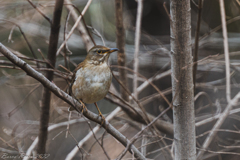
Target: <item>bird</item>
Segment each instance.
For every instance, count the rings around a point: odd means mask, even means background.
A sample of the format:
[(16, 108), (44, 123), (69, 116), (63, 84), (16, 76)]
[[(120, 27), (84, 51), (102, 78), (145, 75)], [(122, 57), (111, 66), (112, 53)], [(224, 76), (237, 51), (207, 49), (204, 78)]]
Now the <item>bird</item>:
[[(112, 74), (109, 66), (108, 65), (108, 61), (110, 54), (119, 50), (116, 48), (109, 48), (105, 46), (97, 45), (96, 45), (89, 50), (85, 59), (85, 60), (78, 65), (73, 72), (72, 81), (69, 88), (69, 94), (79, 101), (82, 105), (83, 106), (82, 113), (84, 109), (88, 110), (87, 109), (84, 103), (89, 104), (90, 104), (94, 103), (98, 111), (99, 115), (102, 119), (104, 124), (105, 118), (102, 114), (97, 104), (97, 102), (104, 98), (108, 92), (111, 84), (112, 78)], [(73, 110), (72, 106), (71, 108), (70, 106), (69, 111)]]

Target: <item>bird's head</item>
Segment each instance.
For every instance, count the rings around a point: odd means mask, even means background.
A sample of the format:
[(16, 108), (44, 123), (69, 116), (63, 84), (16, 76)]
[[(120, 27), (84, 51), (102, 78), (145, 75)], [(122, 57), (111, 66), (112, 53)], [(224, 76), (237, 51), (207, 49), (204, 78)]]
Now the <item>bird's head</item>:
[(88, 53), (86, 59), (90, 62), (92, 62), (96, 64), (99, 64), (103, 62), (107, 62), (110, 54), (113, 52), (118, 51), (118, 49), (116, 48), (110, 48), (103, 46), (98, 45), (93, 47), (88, 51)]

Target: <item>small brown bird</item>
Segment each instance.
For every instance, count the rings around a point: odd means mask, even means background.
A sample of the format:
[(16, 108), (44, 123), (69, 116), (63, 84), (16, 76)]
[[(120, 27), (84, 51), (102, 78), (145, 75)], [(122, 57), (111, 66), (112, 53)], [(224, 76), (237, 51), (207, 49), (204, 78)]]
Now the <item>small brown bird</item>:
[(70, 94), (82, 103), (84, 108), (86, 109), (85, 105), (83, 104), (85, 103), (89, 104), (94, 103), (102, 119), (105, 119), (98, 107), (96, 102), (104, 98), (108, 92), (111, 84), (112, 78), (111, 70), (110, 69), (107, 63), (109, 57), (111, 53), (119, 50), (116, 48), (110, 48), (103, 46), (98, 45), (90, 49), (84, 61), (79, 64), (74, 71), (74, 73), (69, 91)]

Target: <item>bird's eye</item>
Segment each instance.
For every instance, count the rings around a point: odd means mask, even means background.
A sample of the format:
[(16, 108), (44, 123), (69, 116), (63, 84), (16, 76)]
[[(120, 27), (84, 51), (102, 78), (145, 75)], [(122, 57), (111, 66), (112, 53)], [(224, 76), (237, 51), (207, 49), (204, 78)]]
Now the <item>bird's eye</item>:
[(103, 51), (99, 50), (96, 52), (100, 54), (100, 53)]

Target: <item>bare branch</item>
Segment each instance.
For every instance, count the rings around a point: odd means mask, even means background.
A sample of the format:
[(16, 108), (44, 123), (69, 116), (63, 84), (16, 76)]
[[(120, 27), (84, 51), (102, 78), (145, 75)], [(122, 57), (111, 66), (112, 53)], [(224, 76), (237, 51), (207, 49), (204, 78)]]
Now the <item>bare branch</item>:
[(29, 92), (17, 106), (12, 110), (8, 113), (8, 117), (10, 117), (17, 112), (20, 108), (26, 101), (29, 96), (37, 89), (42, 85), (39, 85), (38, 83), (38, 85), (31, 89), (31, 91), (29, 91)]
[(229, 114), (229, 113), (232, 108), (232, 106), (237, 104), (238, 100), (240, 97), (240, 93), (238, 93), (231, 101), (231, 97), (230, 74), (230, 64), (229, 55), (228, 42), (227, 33), (226, 18), (225, 11), (224, 0), (219, 0), (220, 6), (221, 15), (222, 27), (223, 36), (224, 46), (225, 61), (226, 75), (226, 97), (228, 104), (222, 115), (216, 123), (212, 129), (212, 130), (208, 136), (205, 140), (202, 147), (203, 150), (201, 150), (199, 152), (197, 158), (200, 159), (203, 155), (204, 152), (202, 151), (204, 150), (207, 149), (210, 144), (214, 138), (216, 134), (215, 130), (220, 128), (223, 123)]
[[(123, 23), (123, 4), (122, 0), (115, 0), (115, 8), (116, 26), (116, 32), (117, 40), (117, 48), (119, 49), (118, 54), (118, 59), (117, 57), (118, 65), (121, 66), (126, 67), (126, 61), (125, 44), (125, 31)], [(119, 79), (128, 89), (127, 71), (123, 69), (120, 68), (118, 69), (119, 73)], [(129, 101), (129, 95), (124, 91), (123, 87), (120, 87), (120, 93), (122, 97), (124, 100)]]
[[(4, 19), (0, 19), (1, 20), (5, 21), (6, 22), (11, 23), (18, 27), (20, 32), (23, 36), (23, 37), (27, 44), (34, 58), (37, 59), (37, 57), (32, 47), (25, 34), (21, 28), (20, 25), (19, 25), (16, 23), (12, 21)], [(39, 63), (37, 61), (37, 66), (40, 67)]]
[(234, 105), (237, 105), (238, 101), (240, 98), (240, 93), (238, 93), (229, 103), (224, 111), (221, 115), (218, 120), (215, 124), (208, 136), (205, 140), (201, 149), (198, 154), (197, 158), (200, 159), (201, 159), (201, 156), (202, 158), (204, 152), (203, 151), (208, 148), (208, 147), (212, 141), (215, 137), (216, 133), (216, 129), (217, 131), (221, 126), (227, 117), (229, 115), (230, 111)]
[[(137, 114), (131, 110), (129, 108), (126, 104), (124, 104), (115, 98), (113, 98), (107, 95), (105, 98), (112, 102), (113, 103), (114, 103), (120, 106), (126, 113), (127, 114), (128, 114), (130, 118), (134, 120), (143, 124), (145, 124), (147, 125), (145, 120), (141, 117), (143, 117), (143, 114), (141, 110), (136, 108), (136, 109), (139, 114)], [(159, 130), (163, 132), (171, 135), (172, 137), (173, 133), (173, 125), (171, 123), (158, 119), (156, 123), (155, 124), (158, 129)], [(149, 118), (151, 122), (155, 117), (149, 114), (147, 115)], [(140, 114), (141, 116), (138, 115)]]
[[(84, 44), (85, 44), (86, 50), (87, 50), (91, 49), (94, 43), (95, 46), (96, 45), (93, 38), (92, 37), (89, 33), (87, 29), (87, 28), (84, 28), (84, 25), (87, 27), (84, 21), (84, 17), (83, 19), (83, 23), (80, 21), (77, 27), (78, 30), (80, 34)], [(68, 10), (76, 23), (77, 19), (78, 21), (78, 15), (74, 9), (74, 8), (77, 9), (72, 3), (70, 0), (65, 0), (66, 4), (67, 5), (65, 5)], [(79, 14), (83, 14), (79, 11), (78, 9)], [(91, 42), (92, 39), (93, 44)]]
[[(48, 128), (48, 132), (50, 132), (56, 129), (61, 127), (66, 126), (69, 124), (71, 124), (69, 125), (77, 123), (82, 122), (82, 119), (75, 119), (77, 120), (66, 121), (68, 122), (63, 122), (49, 126)], [(39, 140), (38, 136), (36, 139), (35, 137), (35, 139), (31, 145), (28, 149), (23, 159), (24, 160), (29, 160), (27, 159), (31, 158), (31, 154), (36, 146), (37, 146), (37, 144)]]
[(199, 1), (198, 6), (198, 13), (197, 26), (195, 34), (195, 45), (193, 57), (193, 64), (195, 61), (195, 64), (193, 66), (193, 81), (194, 87), (195, 89), (196, 80), (197, 64), (198, 59), (198, 55), (199, 39), (200, 30), (201, 22), (202, 8), (203, 4), (203, 0), (197, 0)]
[(231, 92), (230, 71), (230, 64), (229, 55), (228, 38), (227, 33), (226, 18), (225, 11), (224, 0), (219, 0), (220, 4), (221, 17), (222, 27), (223, 38), (224, 48), (225, 61), (226, 77), (226, 96), (228, 103), (230, 102), (231, 98)]
[[(47, 131), (49, 120), (49, 114), (51, 98), (51, 91), (47, 88), (45, 87), (43, 91), (42, 104), (40, 117), (39, 136), (38, 135), (39, 139), (37, 150), (38, 155), (39, 155), (38, 159), (42, 159), (44, 158), (40, 156), (43, 154), (45, 154), (46, 150), (46, 144), (48, 132)], [(60, 26), (63, 4), (64, 0), (56, 0), (54, 10), (53, 17), (53, 21), (51, 27), (51, 31), (49, 40), (48, 53), (47, 58), (50, 64), (47, 64), (47, 68), (50, 68), (55, 67), (56, 59), (56, 54), (59, 36)], [(52, 81), (54, 76), (54, 72), (49, 70), (46, 74), (46, 78), (50, 81)]]
[[(143, 2), (142, 0), (138, 0), (137, 17), (136, 25), (135, 38), (135, 44), (134, 61), (134, 72), (137, 73), (138, 73), (139, 67), (139, 59), (138, 61), (139, 51), (140, 40), (141, 32), (141, 24), (142, 14), (143, 6)], [(133, 83), (133, 95), (134, 95), (137, 100), (138, 98), (138, 94), (137, 90), (138, 84), (138, 75), (136, 74), (134, 74)]]
[(51, 19), (44, 14), (37, 6), (33, 4), (31, 0), (27, 0), (32, 6), (34, 8), (48, 21), (52, 26), (52, 22)]
[[(92, 129), (92, 132), (89, 132), (78, 144), (79, 147), (82, 147), (85, 142), (86, 144), (86, 140), (87, 142), (93, 135), (94, 134), (98, 132), (100, 128), (100, 126), (96, 126), (96, 127)], [(121, 109), (122, 108), (118, 107), (113, 111), (106, 117), (106, 121), (110, 121), (115, 115), (121, 111)], [(78, 150), (77, 145), (67, 156), (65, 159), (65, 160), (69, 160), (73, 159), (73, 157), (77, 154)]]
[(160, 114), (156, 117), (140, 131), (131, 139), (130, 144), (129, 142), (125, 149), (120, 155), (118, 159), (117, 157), (118, 160), (122, 159), (125, 154), (126, 154), (127, 150), (129, 150), (129, 149), (133, 144), (145, 130), (151, 126), (164, 114), (170, 109), (171, 109), (171, 106), (170, 106), (166, 109)]
[(83, 10), (81, 15), (79, 16), (74, 25), (71, 29), (68, 35), (65, 40), (60, 46), (56, 53), (56, 55), (59, 55), (60, 51), (63, 49), (64, 45), (66, 45), (67, 42), (73, 33), (76, 28), (79, 24), (79, 23), (82, 18), (82, 17), (86, 12), (92, 1), (93, 0), (88, 0), (88, 2)]
[[(20, 59), (16, 56), (3, 45), (0, 42), (0, 52), (7, 58), (16, 65), (23, 69), (27, 74), (37, 80), (54, 93), (55, 95), (74, 107), (78, 112), (78, 109), (80, 114), (83, 106), (76, 100), (63, 91), (59, 88), (53, 83), (51, 82), (44, 76), (40, 73), (36, 71), (25, 62)], [(106, 122), (102, 125), (106, 130), (109, 133), (125, 146), (129, 143), (129, 140), (118, 131), (107, 121), (104, 121)], [(102, 118), (97, 115), (93, 113), (88, 110), (84, 110), (83, 112), (84, 116), (93, 121), (99, 124), (103, 123), (102, 122)], [(140, 159), (146, 159), (136, 148), (136, 147), (132, 145), (129, 149), (129, 152), (134, 152), (134, 156), (139, 158)]]

